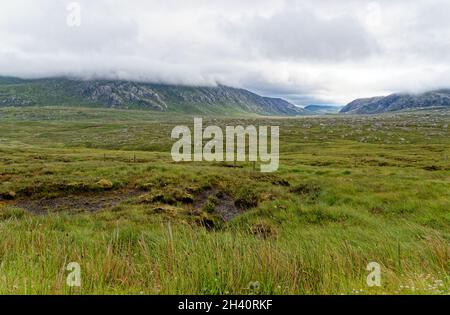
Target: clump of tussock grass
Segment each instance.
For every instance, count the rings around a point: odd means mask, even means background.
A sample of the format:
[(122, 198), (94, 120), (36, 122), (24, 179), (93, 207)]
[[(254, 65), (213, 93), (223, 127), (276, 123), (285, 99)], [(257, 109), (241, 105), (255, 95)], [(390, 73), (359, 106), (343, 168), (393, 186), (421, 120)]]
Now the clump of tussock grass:
[(26, 211), (22, 209), (14, 207), (1, 207), (0, 205), (0, 221), (7, 220), (16, 219), (21, 219), (27, 215)]

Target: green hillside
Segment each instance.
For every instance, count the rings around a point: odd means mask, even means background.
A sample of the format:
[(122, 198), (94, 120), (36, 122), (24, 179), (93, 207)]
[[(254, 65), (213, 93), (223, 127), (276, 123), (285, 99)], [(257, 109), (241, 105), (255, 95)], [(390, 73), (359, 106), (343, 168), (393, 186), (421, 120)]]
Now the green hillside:
[(215, 87), (200, 87), (153, 84), (127, 81), (107, 80), (91, 80), (87, 81), (64, 78), (58, 78), (27, 80), (5, 77), (1, 77), (0, 82), (0, 107), (15, 106), (64, 106), (99, 107), (129, 109), (139, 109), (197, 114), (222, 114), (226, 115), (245, 114), (272, 115), (290, 116), (301, 115), (304, 111), (300, 108), (282, 99), (264, 97), (243, 89), (239, 89), (220, 85)]

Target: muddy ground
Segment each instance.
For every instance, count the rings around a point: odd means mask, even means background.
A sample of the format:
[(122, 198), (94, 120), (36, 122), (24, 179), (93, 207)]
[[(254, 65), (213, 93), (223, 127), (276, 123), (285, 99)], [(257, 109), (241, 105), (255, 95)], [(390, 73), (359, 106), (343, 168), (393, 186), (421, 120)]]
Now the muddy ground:
[[(9, 204), (26, 210), (35, 214), (43, 215), (44, 214), (59, 212), (77, 213), (84, 212), (94, 212), (113, 208), (128, 201), (136, 200), (147, 193), (145, 190), (133, 189), (123, 189), (121, 190), (83, 193), (51, 198), (43, 198), (39, 199), (25, 198), (8, 202)], [(224, 221), (228, 221), (242, 213), (243, 211), (237, 208), (232, 197), (215, 189), (208, 189), (202, 191), (195, 196), (193, 204), (189, 205), (195, 211), (200, 212), (205, 211), (205, 205), (212, 196), (215, 201), (212, 207), (211, 212), (221, 217)]]
[(113, 191), (90, 193), (86, 193), (53, 198), (31, 199), (25, 199), (17, 200), (14, 205), (36, 214), (44, 214), (52, 212), (58, 212), (65, 211), (73, 213), (86, 211), (91, 212), (112, 208), (130, 199), (136, 197), (146, 192), (134, 189), (126, 189), (128, 190)]

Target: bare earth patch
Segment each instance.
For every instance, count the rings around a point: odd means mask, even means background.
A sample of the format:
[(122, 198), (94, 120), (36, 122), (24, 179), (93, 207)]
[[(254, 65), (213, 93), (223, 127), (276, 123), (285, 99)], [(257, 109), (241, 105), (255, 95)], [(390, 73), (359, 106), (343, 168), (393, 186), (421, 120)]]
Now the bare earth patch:
[(208, 189), (204, 190), (197, 195), (194, 202), (193, 207), (197, 210), (203, 211), (208, 202), (211, 197), (214, 197), (215, 201), (213, 208), (213, 212), (221, 217), (224, 221), (228, 221), (232, 219), (238, 215), (242, 213), (236, 206), (234, 201), (232, 197), (227, 194), (220, 192), (215, 189)]
[(67, 211), (76, 213), (85, 211), (92, 212), (114, 207), (129, 199), (143, 194), (143, 191), (134, 189), (128, 189), (126, 190), (110, 191), (106, 192), (88, 193), (52, 198), (44, 199), (46, 198), (38, 199), (26, 199), (18, 200), (15, 204), (16, 207), (24, 209), (36, 214), (45, 214), (51, 212)]

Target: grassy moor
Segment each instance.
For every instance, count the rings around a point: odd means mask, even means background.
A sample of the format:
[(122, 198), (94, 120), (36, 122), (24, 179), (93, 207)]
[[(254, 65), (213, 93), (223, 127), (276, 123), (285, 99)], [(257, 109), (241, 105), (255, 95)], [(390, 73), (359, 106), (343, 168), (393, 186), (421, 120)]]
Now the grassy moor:
[[(375, 115), (338, 115), (291, 117), (266, 117), (254, 115), (228, 116), (203, 116), (204, 124), (224, 127), (228, 125), (280, 125), (280, 164), (277, 173), (261, 173), (257, 162), (174, 162), (169, 154), (172, 146), (171, 131), (178, 124), (192, 127), (194, 115), (151, 111), (70, 107), (30, 107), (0, 107), (0, 294), (450, 294), (450, 110), (436, 109), (405, 111)], [(67, 264), (78, 261), (82, 269), (81, 287), (66, 286)], [(367, 287), (368, 265), (371, 261), (380, 264), (382, 286)]]

